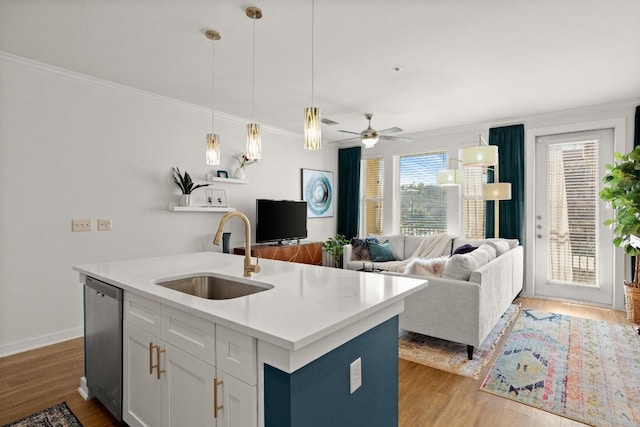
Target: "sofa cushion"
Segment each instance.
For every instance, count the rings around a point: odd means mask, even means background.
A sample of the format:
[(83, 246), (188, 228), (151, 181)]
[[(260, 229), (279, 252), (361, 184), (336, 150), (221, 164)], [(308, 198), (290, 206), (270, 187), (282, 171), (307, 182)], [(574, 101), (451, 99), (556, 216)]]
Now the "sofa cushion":
[(500, 256), (507, 252), (511, 249), (509, 242), (505, 240), (491, 240), (493, 241), (489, 241), (486, 243), (490, 245), (495, 249), (496, 253), (496, 256)]
[(369, 246), (372, 243), (379, 243), (376, 237), (368, 237), (364, 239), (354, 238), (351, 239), (350, 243), (352, 246), (352, 255), (351, 259), (357, 261), (371, 261)]
[(454, 240), (453, 245), (453, 250), (457, 249), (457, 248), (467, 244), (478, 247), (483, 244), (494, 241), (503, 241), (508, 243), (510, 250), (519, 245), (519, 239), (514, 239), (498, 238), (500, 239), (491, 238), (476, 240), (467, 239), (459, 237)]
[(371, 261), (376, 262), (395, 261), (396, 259), (390, 242), (388, 240), (381, 244), (370, 244), (369, 249), (371, 257)]
[(471, 253), (453, 255), (449, 260), (442, 275), (443, 278), (468, 281), (472, 272), (496, 258), (496, 252), (494, 248), (488, 244), (483, 244)]
[(455, 250), (452, 255), (461, 254), (465, 254), (473, 251), (478, 248), (477, 246), (473, 246), (469, 244), (465, 244), (461, 246), (455, 249)]

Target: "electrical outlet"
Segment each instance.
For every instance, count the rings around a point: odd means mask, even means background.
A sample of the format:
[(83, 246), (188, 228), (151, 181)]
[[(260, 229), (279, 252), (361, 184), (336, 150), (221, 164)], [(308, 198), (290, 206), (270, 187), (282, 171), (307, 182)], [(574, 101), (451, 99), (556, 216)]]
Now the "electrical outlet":
[(91, 219), (72, 219), (72, 230), (73, 232), (86, 231), (91, 231), (92, 229), (91, 223)]
[(112, 228), (112, 223), (110, 218), (104, 218), (102, 219), (98, 219), (97, 221), (97, 225), (98, 231), (110, 231)]
[(358, 358), (350, 364), (350, 393), (353, 394), (362, 384), (361, 358)]

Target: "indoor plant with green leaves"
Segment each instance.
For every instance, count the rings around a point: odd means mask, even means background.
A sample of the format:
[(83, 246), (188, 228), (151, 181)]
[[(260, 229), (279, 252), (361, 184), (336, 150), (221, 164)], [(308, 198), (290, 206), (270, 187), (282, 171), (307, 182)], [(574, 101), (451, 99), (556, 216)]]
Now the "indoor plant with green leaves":
[(192, 192), (198, 188), (207, 186), (210, 184), (195, 184), (190, 176), (186, 170), (185, 170), (183, 175), (177, 167), (173, 167), (173, 180), (175, 184), (179, 187), (182, 193), (180, 201), (181, 206), (190, 206), (190, 196)]
[[(632, 236), (640, 236), (640, 145), (627, 154), (615, 153), (615, 163), (605, 165), (607, 172), (603, 179), (604, 186), (599, 194), (600, 198), (611, 206), (614, 212), (614, 218), (605, 220), (604, 224), (611, 227), (614, 235), (613, 244), (624, 249), (626, 254), (630, 256), (636, 256), (640, 254), (640, 250), (631, 244)], [(625, 281), (625, 292), (627, 308), (627, 318), (640, 324), (640, 262), (636, 261), (632, 282)]]
[(322, 243), (323, 252), (324, 251), (331, 255), (331, 256), (334, 261), (334, 266), (337, 268), (341, 268), (342, 264), (342, 257), (344, 246), (350, 242), (342, 235), (338, 234), (334, 237), (331, 237)]

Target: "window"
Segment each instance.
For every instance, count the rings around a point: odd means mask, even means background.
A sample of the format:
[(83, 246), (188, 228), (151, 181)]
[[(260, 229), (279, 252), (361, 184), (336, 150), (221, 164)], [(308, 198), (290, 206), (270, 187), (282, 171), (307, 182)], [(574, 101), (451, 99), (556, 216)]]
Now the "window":
[(443, 150), (438, 152), (400, 156), (399, 167), (400, 188), (399, 196), (400, 230), (400, 234), (421, 236), (431, 234), (446, 233), (447, 227), (446, 188), (437, 185), (436, 176), (438, 171), (446, 168), (446, 154)]
[(365, 236), (373, 234), (383, 234), (383, 199), (384, 193), (383, 189), (384, 167), (384, 160), (381, 158), (372, 158), (363, 160), (363, 174), (362, 179), (364, 187), (362, 202), (361, 216), (362, 228)]
[(464, 167), (464, 185), (460, 188), (463, 193), (464, 236), (468, 239), (484, 239), (485, 235), (485, 211), (486, 203), (482, 198), (482, 185), (486, 180), (486, 169), (478, 166)]

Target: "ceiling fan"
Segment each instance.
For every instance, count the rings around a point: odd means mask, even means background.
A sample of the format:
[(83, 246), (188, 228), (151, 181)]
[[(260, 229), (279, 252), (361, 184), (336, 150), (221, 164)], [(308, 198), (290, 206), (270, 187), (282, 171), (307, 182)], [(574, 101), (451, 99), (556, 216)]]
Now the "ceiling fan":
[(365, 146), (365, 148), (371, 148), (380, 140), (387, 140), (405, 142), (412, 142), (411, 138), (387, 135), (387, 134), (401, 132), (404, 130), (398, 127), (393, 127), (378, 131), (371, 127), (371, 119), (373, 118), (373, 114), (369, 113), (363, 114), (368, 121), (368, 128), (360, 132), (356, 132), (344, 130), (338, 130), (338, 132), (353, 134), (359, 136), (331, 142), (329, 143), (337, 143), (360, 139)]

